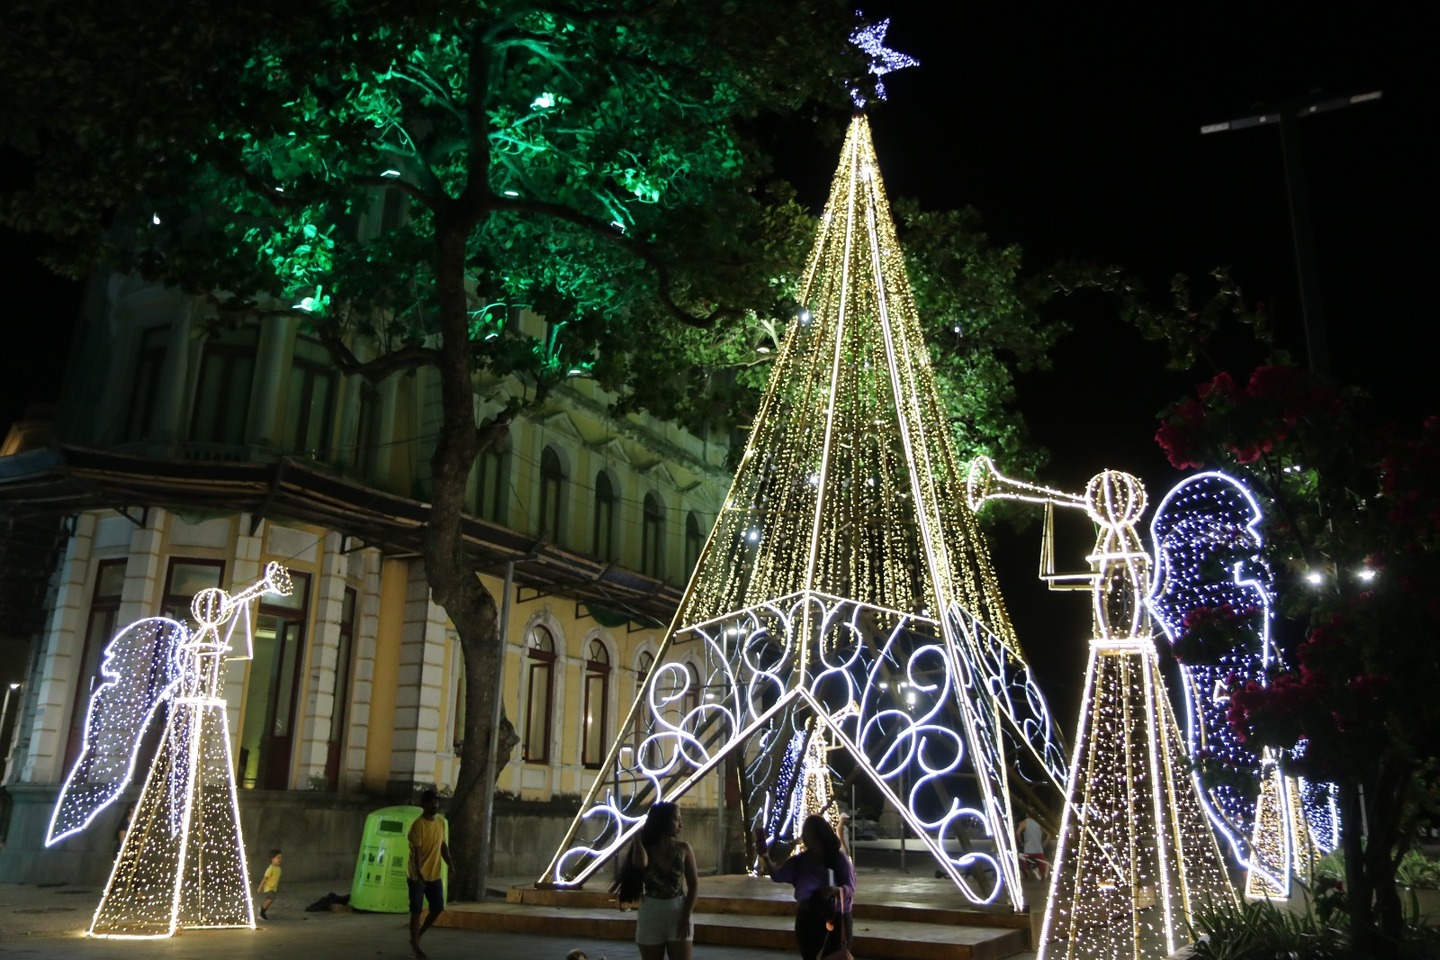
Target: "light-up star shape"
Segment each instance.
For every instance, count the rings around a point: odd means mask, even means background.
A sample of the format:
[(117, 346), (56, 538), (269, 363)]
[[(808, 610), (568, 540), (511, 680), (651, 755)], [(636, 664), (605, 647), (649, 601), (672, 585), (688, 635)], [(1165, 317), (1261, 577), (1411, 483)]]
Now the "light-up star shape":
[[(884, 41), (891, 20), (887, 18), (877, 23), (860, 27), (850, 36), (850, 41), (870, 57), (868, 72), (876, 77), (875, 96), (880, 100), (887, 99), (882, 76), (896, 70), (919, 65), (919, 61), (915, 58), (886, 47)], [(852, 100), (857, 108), (863, 107), (868, 101), (858, 84), (851, 87)], [(856, 15), (863, 16), (858, 10)]]

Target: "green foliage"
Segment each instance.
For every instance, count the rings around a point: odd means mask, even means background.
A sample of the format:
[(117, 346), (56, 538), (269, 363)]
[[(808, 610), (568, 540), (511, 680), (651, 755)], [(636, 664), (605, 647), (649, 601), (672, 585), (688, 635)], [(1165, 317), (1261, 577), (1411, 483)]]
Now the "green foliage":
[(1341, 930), (1326, 925), (1310, 913), (1295, 913), (1265, 901), (1235, 902), (1224, 899), (1207, 905), (1196, 912), (1192, 934), (1196, 939), (1194, 954), (1199, 960), (1272, 960), (1277, 957), (1298, 960), (1325, 960), (1352, 956), (1347, 938)]
[[(1440, 861), (1429, 858), (1418, 850), (1410, 849), (1401, 857), (1396, 872), (1396, 882), (1403, 887), (1417, 889), (1440, 890)], [(1345, 860), (1342, 852), (1334, 851), (1317, 861), (1314, 872), (1317, 879), (1323, 878), (1343, 882), (1345, 875)]]
[[(1331, 960), (1348, 960), (1373, 954), (1358, 952), (1360, 948), (1353, 941), (1353, 931), (1342, 911), (1328, 919), (1316, 909), (1299, 912), (1264, 901), (1213, 903), (1197, 911), (1192, 931), (1195, 937), (1194, 954), (1197, 960)], [(1383, 942), (1381, 949), (1398, 960), (1431, 960), (1440, 950), (1440, 928), (1424, 925), (1423, 920), (1412, 914), (1411, 920)]]
[[(635, 326), (683, 314), (704, 317), (719, 303), (769, 307), (764, 287), (748, 279), (774, 272), (742, 240), (753, 239), (770, 215), (757, 184), (766, 171), (741, 122), (759, 112), (790, 109), (816, 96), (843, 103), (840, 75), (863, 72), (844, 41), (853, 21), (848, 7), (829, 0), (792, 5), (651, 3), (406, 2), (228, 5), (159, 3), (138, 16), (98, 1), (22, 0), (10, 8), (0, 53), (13, 106), (0, 121), (0, 138), (38, 159), (34, 187), (4, 200), (4, 219), (47, 236), (56, 269), (83, 276), (102, 263), (211, 298), (219, 314), (307, 305), (310, 325), (348, 342), (363, 333), (380, 353), (423, 342), (437, 332), (441, 278), (456, 261), (439, 262), (441, 237), (460, 237), (467, 294), (474, 302), (527, 306), (566, 327), (566, 353), (572, 358), (627, 348)], [(476, 346), (474, 360), (503, 373), (551, 374), (552, 343), (518, 351), (491, 338)]]
[(989, 455), (1014, 475), (1031, 476), (1043, 463), (1043, 457), (1030, 442), (1025, 424), (1015, 411), (1014, 372), (1050, 368), (1050, 352), (1067, 329), (1063, 323), (1047, 320), (1040, 310), (1053, 288), (1021, 274), (1021, 250), (1016, 246), (992, 246), (973, 207), (958, 211), (926, 212), (903, 198), (894, 204), (899, 237), (907, 255), (907, 269), (944, 400), (956, 425), (963, 459)]

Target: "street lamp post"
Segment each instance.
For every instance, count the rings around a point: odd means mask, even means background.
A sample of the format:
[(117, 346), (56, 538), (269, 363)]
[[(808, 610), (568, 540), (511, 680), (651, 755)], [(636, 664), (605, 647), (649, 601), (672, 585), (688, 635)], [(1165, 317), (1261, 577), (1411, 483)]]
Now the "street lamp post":
[(1262, 112), (1202, 126), (1200, 132), (1206, 134), (1237, 130), (1260, 125), (1278, 124), (1280, 128), (1293, 242), (1300, 287), (1302, 313), (1306, 338), (1308, 363), (1311, 373), (1323, 376), (1329, 374), (1329, 351), (1321, 301), (1313, 226), (1311, 220), (1301, 147), (1296, 122), (1303, 117), (1380, 99), (1384, 91), (1378, 90), (1346, 97), (1313, 97), (1260, 107)]

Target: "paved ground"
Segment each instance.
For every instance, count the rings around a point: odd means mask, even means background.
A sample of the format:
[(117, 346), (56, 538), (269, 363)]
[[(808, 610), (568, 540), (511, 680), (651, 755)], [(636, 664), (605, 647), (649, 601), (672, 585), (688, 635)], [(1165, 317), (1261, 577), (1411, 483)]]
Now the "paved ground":
[[(331, 891), (347, 893), (349, 879), (332, 883), (298, 883), (285, 885), (282, 899), (269, 911), (273, 919), (256, 930), (194, 931), (164, 940), (99, 940), (83, 936), (102, 891), (97, 887), (39, 887), (32, 885), (0, 884), (0, 956), (16, 958), (102, 960), (150, 960), (284, 960), (288, 958), (404, 958), (408, 956), (408, 917), (402, 915), (347, 913), (305, 913), (303, 908)], [(421, 944), (434, 960), (562, 960), (570, 949), (583, 948), (591, 960), (639, 960), (635, 944), (607, 939), (580, 943), (574, 939), (435, 928), (426, 934)], [(702, 945), (694, 947), (694, 960), (795, 960), (794, 952)], [(509, 882), (496, 877), (492, 883), (499, 885)], [(1016, 960), (1034, 960), (1031, 953)]]

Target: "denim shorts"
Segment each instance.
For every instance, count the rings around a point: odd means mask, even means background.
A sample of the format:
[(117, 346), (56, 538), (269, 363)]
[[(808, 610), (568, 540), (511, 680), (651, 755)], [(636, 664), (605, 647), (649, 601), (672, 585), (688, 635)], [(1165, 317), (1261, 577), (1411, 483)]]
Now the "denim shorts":
[(635, 938), (637, 945), (660, 945), (670, 942), (692, 941), (694, 936), (693, 922), (687, 922), (684, 930), (680, 929), (680, 920), (686, 900), (685, 896), (664, 899), (645, 896), (642, 900), (638, 913)]

